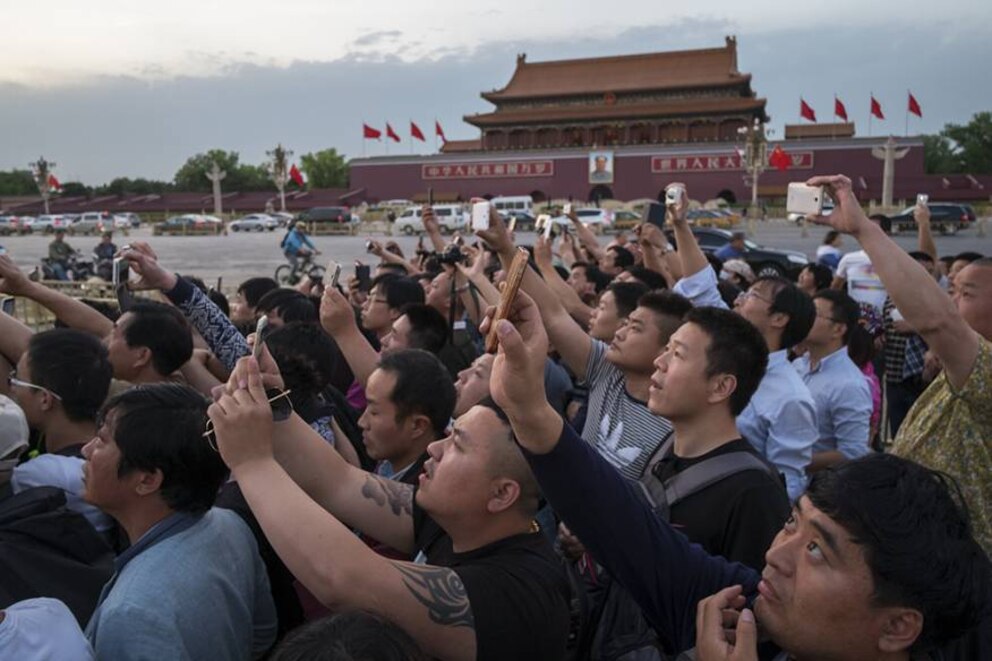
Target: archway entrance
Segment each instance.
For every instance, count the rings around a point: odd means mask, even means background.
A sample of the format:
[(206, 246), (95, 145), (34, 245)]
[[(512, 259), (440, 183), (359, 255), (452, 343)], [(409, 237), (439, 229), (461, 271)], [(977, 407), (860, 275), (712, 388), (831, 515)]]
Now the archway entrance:
[(717, 195), (717, 197), (722, 199), (728, 203), (732, 205), (737, 203), (736, 195), (733, 191), (728, 189), (725, 189), (720, 191)]
[(548, 199), (547, 195), (543, 191), (537, 190), (531, 191), (530, 195), (534, 204), (545, 203)]
[(602, 200), (613, 199), (613, 191), (609, 186), (603, 185), (597, 185), (591, 189), (588, 200), (598, 205)]

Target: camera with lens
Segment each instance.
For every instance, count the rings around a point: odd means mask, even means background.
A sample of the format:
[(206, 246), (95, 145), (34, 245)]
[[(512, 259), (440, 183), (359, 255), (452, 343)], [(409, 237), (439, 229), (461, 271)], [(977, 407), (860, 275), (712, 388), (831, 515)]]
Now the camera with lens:
[(468, 256), (462, 252), (460, 246), (456, 245), (450, 245), (446, 250), (437, 256), (437, 259), (440, 264), (454, 266), (459, 263), (463, 263), (467, 262)]

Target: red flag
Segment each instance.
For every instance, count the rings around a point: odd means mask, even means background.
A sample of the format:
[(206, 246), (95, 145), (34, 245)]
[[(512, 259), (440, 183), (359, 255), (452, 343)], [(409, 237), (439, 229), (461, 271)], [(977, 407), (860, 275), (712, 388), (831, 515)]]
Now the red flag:
[(363, 138), (366, 139), (377, 139), (377, 140), (381, 138), (381, 131), (373, 128), (363, 123)]
[(417, 139), (421, 141), (425, 141), (425, 137), (419, 127), (411, 120), (410, 125), (411, 137)]
[(435, 131), (437, 136), (440, 137), (442, 141), (447, 142), (446, 138), (442, 128), (438, 121), (436, 119), (435, 124)]
[(878, 101), (871, 94), (871, 104), (870, 111), (872, 115), (881, 120), (885, 119), (882, 109)]
[(834, 112), (836, 116), (842, 119), (846, 122), (848, 122), (848, 116), (846, 110), (846, 108), (843, 103), (839, 98), (835, 97), (835, 110)]
[(769, 164), (773, 166), (780, 171), (784, 171), (788, 169), (791, 164), (791, 159), (781, 147), (779, 144), (774, 149), (769, 157)]
[(392, 139), (396, 142), (400, 142), (401, 140), (399, 136), (395, 133), (391, 126), (387, 121), (386, 128), (386, 133), (387, 137)]
[(814, 110), (801, 98), (801, 102), (800, 113), (801, 117), (815, 123), (817, 121)]
[(295, 164), (293, 164), (289, 172), (290, 179), (294, 182), (300, 187), (304, 187), (305, 183), (301, 173)]
[(908, 94), (908, 112), (913, 113), (922, 119), (922, 111), (920, 106), (915, 98), (910, 91)]
[(56, 190), (61, 189), (60, 183), (57, 179), (53, 174), (49, 174), (48, 179), (48, 184), (50, 188)]

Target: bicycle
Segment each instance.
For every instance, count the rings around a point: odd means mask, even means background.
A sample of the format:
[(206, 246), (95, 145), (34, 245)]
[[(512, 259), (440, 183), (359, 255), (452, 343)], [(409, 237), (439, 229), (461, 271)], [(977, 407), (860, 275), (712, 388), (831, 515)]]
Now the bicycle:
[(312, 280), (318, 280), (322, 279), (325, 272), (325, 268), (319, 265), (313, 263), (314, 252), (307, 252), (299, 255), (295, 267), (291, 262), (278, 266), (273, 277), (280, 286), (296, 286), (302, 279), (301, 275), (305, 274)]

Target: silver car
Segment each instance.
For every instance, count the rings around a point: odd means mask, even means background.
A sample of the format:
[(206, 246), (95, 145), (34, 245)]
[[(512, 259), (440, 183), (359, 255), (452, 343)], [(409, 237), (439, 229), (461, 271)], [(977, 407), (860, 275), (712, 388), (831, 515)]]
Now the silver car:
[(279, 220), (266, 214), (251, 214), (234, 221), (229, 224), (229, 229), (236, 232), (241, 231), (272, 231), (279, 227)]

